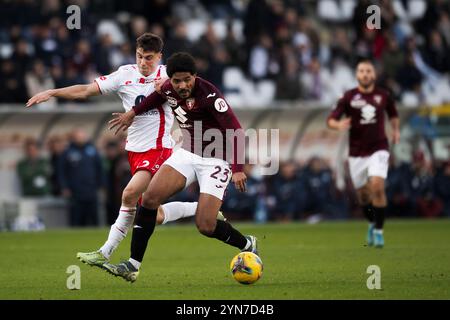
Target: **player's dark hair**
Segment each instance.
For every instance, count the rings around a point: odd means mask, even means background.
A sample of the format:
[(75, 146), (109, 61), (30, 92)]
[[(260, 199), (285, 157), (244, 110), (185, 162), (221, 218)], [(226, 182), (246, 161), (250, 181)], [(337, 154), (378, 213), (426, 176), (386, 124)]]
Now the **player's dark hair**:
[(195, 75), (197, 72), (195, 60), (189, 53), (185, 52), (178, 52), (171, 55), (167, 61), (166, 68), (167, 75), (170, 77), (177, 72), (187, 72), (191, 74), (191, 75)]
[(373, 62), (371, 59), (365, 58), (361, 58), (363, 59), (358, 60), (356, 66), (356, 67), (360, 64), (362, 63), (371, 64), (374, 68), (375, 66), (374, 60)]
[(150, 33), (145, 33), (143, 34), (137, 38), (136, 43), (136, 48), (142, 48), (144, 52), (151, 51), (149, 52), (154, 52), (158, 53), (162, 52), (163, 46), (163, 40), (157, 35)]

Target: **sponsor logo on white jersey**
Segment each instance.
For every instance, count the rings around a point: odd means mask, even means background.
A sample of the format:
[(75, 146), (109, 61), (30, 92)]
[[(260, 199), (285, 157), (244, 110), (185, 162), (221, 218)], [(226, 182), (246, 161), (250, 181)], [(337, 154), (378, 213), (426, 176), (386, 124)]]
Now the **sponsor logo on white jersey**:
[(136, 79), (136, 83), (143, 84), (149, 84), (154, 82), (158, 79), (154, 78), (141, 78), (143, 77)]
[(159, 118), (159, 111), (155, 110), (150, 110), (146, 112), (136, 116), (137, 117), (153, 116), (158, 116)]

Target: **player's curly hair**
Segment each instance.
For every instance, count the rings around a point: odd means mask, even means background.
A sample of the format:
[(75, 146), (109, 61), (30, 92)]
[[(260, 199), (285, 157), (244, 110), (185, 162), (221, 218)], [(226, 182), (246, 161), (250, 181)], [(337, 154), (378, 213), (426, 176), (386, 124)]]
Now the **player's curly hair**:
[(163, 46), (163, 41), (158, 35), (150, 33), (147, 32), (138, 37), (136, 41), (136, 48), (141, 48), (146, 52), (153, 52), (158, 53), (162, 52)]
[(168, 58), (166, 66), (167, 75), (170, 77), (177, 72), (187, 72), (191, 74), (191, 75), (195, 75), (197, 72), (195, 60), (189, 53), (185, 52), (178, 52), (173, 54)]

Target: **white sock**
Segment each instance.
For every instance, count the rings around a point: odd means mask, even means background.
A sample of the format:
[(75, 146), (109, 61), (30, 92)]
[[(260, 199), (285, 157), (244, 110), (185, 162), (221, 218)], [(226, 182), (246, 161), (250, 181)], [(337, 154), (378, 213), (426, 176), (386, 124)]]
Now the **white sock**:
[(105, 258), (109, 259), (111, 255), (125, 237), (134, 220), (136, 212), (136, 208), (134, 206), (133, 208), (122, 206), (120, 209), (119, 214), (115, 222), (111, 227), (108, 238), (104, 245), (100, 249)]
[(381, 234), (383, 234), (383, 229), (374, 229), (374, 233)]
[(141, 262), (138, 261), (132, 258), (129, 258), (129, 261), (138, 271), (141, 265)]
[(171, 202), (165, 204), (161, 206), (163, 210), (164, 214), (164, 220), (161, 224), (165, 224), (168, 222), (177, 220), (183, 218), (194, 216), (197, 208), (197, 202)]

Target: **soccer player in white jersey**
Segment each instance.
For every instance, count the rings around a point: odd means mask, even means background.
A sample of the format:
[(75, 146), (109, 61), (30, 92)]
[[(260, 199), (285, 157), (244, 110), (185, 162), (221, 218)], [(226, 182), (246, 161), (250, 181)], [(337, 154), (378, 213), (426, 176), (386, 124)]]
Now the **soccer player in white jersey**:
[[(84, 253), (80, 252), (76, 255), (84, 263), (101, 267), (104, 263), (109, 261), (111, 255), (125, 237), (134, 220), (136, 212), (136, 204), (141, 196), (146, 190), (152, 177), (172, 153), (174, 142), (170, 133), (174, 118), (170, 106), (164, 104), (151, 111), (136, 118), (133, 125), (129, 127), (126, 146), (132, 177), (122, 194), (122, 203), (119, 214), (115, 222), (111, 227), (107, 241), (98, 251)], [(41, 92), (30, 98), (26, 105), (28, 107), (46, 101), (52, 97), (58, 97), (68, 99), (83, 99), (101, 94), (116, 93), (122, 100), (124, 109), (128, 111), (155, 90), (155, 84), (161, 79), (167, 78), (165, 66), (159, 65), (162, 55), (163, 42), (161, 38), (151, 33), (145, 33), (136, 40), (136, 64), (120, 66), (116, 72), (97, 78), (93, 83), (85, 85), (78, 85)], [(159, 207), (158, 212), (157, 223), (162, 224), (194, 215), (197, 207), (197, 202), (186, 203), (180, 202), (171, 202)], [(219, 211), (218, 218), (224, 219)]]

